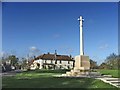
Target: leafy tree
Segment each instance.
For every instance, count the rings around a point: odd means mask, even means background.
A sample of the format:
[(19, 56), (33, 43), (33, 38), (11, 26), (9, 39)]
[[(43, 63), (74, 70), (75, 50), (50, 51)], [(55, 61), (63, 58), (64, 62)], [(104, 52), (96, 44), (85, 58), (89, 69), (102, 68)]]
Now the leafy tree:
[(21, 67), (24, 68), (22, 69), (26, 68), (27, 64), (27, 59), (23, 58), (22, 59)]
[(93, 69), (97, 69), (98, 67), (97, 62), (94, 61), (90, 59), (90, 68)]
[(30, 60), (29, 62), (26, 58), (22, 58), (22, 64), (21, 65), (22, 69), (25, 69), (29, 70), (30, 68)]
[(120, 69), (120, 56), (119, 54), (117, 58), (118, 64), (118, 69)]
[(9, 61), (10, 59), (10, 63), (13, 67), (14, 66), (18, 65), (18, 61), (19, 59), (14, 55), (10, 55), (8, 58)]
[(120, 63), (120, 55), (115, 55), (117, 54), (113, 53), (111, 54), (107, 57), (106, 58), (104, 62), (99, 66), (99, 68), (104, 69), (118, 69), (120, 66), (119, 67)]
[(108, 65), (107, 64), (103, 62), (99, 67), (99, 69), (108, 69)]
[(109, 70), (110, 69), (118, 69), (118, 56), (115, 54), (114, 53), (110, 54), (106, 59), (105, 62), (107, 65)]

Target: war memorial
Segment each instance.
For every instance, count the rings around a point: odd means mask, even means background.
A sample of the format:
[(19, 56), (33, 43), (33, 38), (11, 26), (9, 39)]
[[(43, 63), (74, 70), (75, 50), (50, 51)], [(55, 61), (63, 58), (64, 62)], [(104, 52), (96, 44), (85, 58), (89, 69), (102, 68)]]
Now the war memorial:
[(73, 68), (74, 69), (69, 72), (66, 72), (66, 74), (62, 74), (62, 76), (78, 76), (85, 75), (89, 75), (90, 69), (90, 60), (88, 55), (87, 57), (84, 53), (84, 39), (83, 35), (84, 37), (83, 28), (83, 20), (84, 20), (82, 16), (81, 15), (78, 19), (80, 26), (79, 25), (80, 35), (80, 40), (79, 38), (80, 42), (79, 40), (80, 44), (80, 55), (75, 56), (75, 67)]

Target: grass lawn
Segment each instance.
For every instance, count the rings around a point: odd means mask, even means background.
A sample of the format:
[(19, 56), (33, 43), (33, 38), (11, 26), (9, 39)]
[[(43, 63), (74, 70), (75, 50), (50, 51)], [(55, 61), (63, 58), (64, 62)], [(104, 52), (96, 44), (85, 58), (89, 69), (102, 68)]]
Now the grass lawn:
[(60, 73), (65, 73), (65, 71), (60, 71), (58, 74), (58, 71), (50, 71), (50, 70), (48, 71), (44, 70), (40, 71), (42, 70), (38, 70), (36, 71), (32, 71), (20, 73), (15, 76), (11, 77), (3, 77), (2, 80), (3, 78), (2, 85), (3, 83), (3, 88), (117, 88), (115, 87), (110, 85), (99, 80), (94, 79), (90, 78), (61, 78), (53, 77), (53, 75), (62, 74)]
[(120, 70), (108, 70), (104, 69), (103, 69), (96, 70), (102, 74), (109, 75), (113, 75), (111, 76), (116, 77), (120, 78)]

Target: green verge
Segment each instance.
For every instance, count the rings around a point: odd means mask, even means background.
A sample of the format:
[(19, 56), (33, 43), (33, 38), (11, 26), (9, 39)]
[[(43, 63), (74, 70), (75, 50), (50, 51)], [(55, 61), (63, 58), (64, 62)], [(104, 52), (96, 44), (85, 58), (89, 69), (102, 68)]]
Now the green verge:
[(58, 75), (64, 72), (61, 71), (60, 73), (56, 73), (56, 71), (51, 71), (51, 72), (49, 71), (46, 73), (42, 71), (36, 70), (38, 71), (31, 71), (20, 73), (15, 76), (11, 77), (3, 77), (2, 80), (3, 78), (2, 84), (3, 82), (3, 88), (117, 88), (115, 87), (110, 85), (99, 80), (91, 78), (60, 78), (52, 76), (54, 75)]

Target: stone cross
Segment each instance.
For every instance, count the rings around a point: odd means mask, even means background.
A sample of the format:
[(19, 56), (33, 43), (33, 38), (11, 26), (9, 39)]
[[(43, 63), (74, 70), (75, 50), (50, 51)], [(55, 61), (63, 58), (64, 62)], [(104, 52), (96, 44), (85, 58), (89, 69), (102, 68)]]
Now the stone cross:
[(83, 34), (83, 29), (82, 31), (83, 24), (82, 24), (84, 19), (83, 19), (81, 15), (78, 19), (80, 24), (79, 29), (80, 27), (80, 55), (84, 55), (84, 47)]

